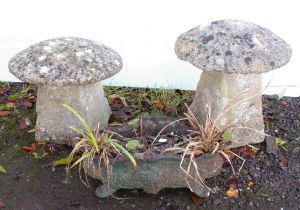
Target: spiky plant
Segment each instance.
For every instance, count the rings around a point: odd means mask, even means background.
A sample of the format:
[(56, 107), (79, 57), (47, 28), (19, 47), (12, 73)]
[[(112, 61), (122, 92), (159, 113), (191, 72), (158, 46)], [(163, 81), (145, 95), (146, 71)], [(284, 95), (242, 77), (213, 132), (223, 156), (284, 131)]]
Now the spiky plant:
[[(110, 134), (107, 132), (100, 133), (99, 127), (93, 131), (80, 114), (68, 105), (64, 104), (62, 106), (66, 108), (74, 114), (80, 121), (84, 127), (85, 131), (80, 130), (71, 126), (70, 127), (73, 131), (81, 135), (81, 138), (77, 138), (77, 142), (74, 146), (68, 157), (68, 161), (66, 169), (67, 173), (69, 173), (69, 170), (73, 168), (74, 166), (79, 165), (79, 173), (81, 179), (85, 185), (89, 186), (86, 174), (85, 172), (86, 182), (81, 177), (81, 172), (85, 167), (82, 166), (83, 160), (86, 164), (87, 169), (93, 165), (95, 159), (99, 159), (99, 167), (104, 166), (107, 170), (108, 177), (107, 178), (108, 180), (101, 180), (104, 181), (109, 182), (109, 178), (112, 172), (110, 161), (110, 159), (119, 156), (123, 154), (127, 156), (135, 168), (137, 166), (136, 162), (133, 156), (116, 140), (112, 138), (114, 134)], [(80, 157), (73, 163), (74, 157), (80, 153)]]

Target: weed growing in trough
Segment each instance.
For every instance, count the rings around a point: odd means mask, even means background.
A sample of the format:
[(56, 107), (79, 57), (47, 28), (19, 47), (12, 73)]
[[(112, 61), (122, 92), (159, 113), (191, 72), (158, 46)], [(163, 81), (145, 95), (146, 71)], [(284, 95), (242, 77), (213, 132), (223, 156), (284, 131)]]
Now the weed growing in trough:
[[(110, 159), (122, 155), (122, 153), (128, 157), (135, 168), (137, 166), (136, 162), (134, 158), (123, 146), (118, 143), (118, 141), (112, 138), (113, 134), (109, 134), (109, 131), (101, 133), (100, 132), (98, 127), (93, 131), (79, 113), (69, 106), (65, 104), (61, 105), (66, 108), (74, 114), (80, 121), (84, 127), (85, 131), (80, 130), (71, 126), (70, 129), (77, 133), (81, 135), (81, 138), (76, 138), (77, 142), (74, 146), (67, 159), (67, 164), (66, 171), (69, 175), (69, 170), (78, 164), (80, 177), (83, 182), (86, 186), (89, 186), (86, 173), (85, 176), (87, 181), (83, 181), (81, 177), (81, 169), (85, 169), (82, 165), (83, 161), (85, 163), (85, 167), (88, 168), (94, 164), (94, 160), (97, 159), (99, 160), (99, 167), (103, 166), (107, 169), (108, 179), (102, 181), (109, 181), (109, 177), (112, 172), (111, 164), (110, 163)], [(80, 154), (78, 159), (75, 159), (76, 154)]]

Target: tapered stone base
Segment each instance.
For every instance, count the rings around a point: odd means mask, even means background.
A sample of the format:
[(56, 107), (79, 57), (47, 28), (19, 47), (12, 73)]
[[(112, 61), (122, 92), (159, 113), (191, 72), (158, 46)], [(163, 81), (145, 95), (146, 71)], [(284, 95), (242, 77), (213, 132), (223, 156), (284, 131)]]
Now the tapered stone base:
[(84, 129), (78, 118), (71, 112), (62, 106), (62, 104), (67, 104), (77, 111), (86, 121), (92, 129), (96, 128), (99, 122), (100, 129), (107, 127), (108, 122), (111, 111), (106, 98), (105, 99), (103, 88), (100, 82), (96, 83), (84, 85), (56, 87), (54, 86), (39, 86), (37, 94), (37, 103), (36, 107), (37, 115), (36, 128), (35, 137), (37, 141), (48, 141), (61, 144), (71, 143), (72, 140), (78, 135), (69, 128), (69, 126)]
[(226, 123), (231, 122), (236, 127), (248, 127), (260, 132), (258, 132), (245, 128), (232, 130), (232, 138), (233, 142), (232, 147), (235, 147), (262, 142), (264, 139), (264, 135), (260, 133), (264, 131), (264, 126), (262, 113), (261, 90), (262, 78), (260, 74), (226, 74), (219, 72), (212, 72), (204, 71), (201, 76), (200, 80), (198, 84), (194, 100), (190, 107), (191, 111), (196, 115), (200, 123), (204, 123), (208, 112), (207, 106), (211, 106), (211, 118), (216, 119), (220, 115), (219, 119), (217, 122), (217, 127), (222, 128)]

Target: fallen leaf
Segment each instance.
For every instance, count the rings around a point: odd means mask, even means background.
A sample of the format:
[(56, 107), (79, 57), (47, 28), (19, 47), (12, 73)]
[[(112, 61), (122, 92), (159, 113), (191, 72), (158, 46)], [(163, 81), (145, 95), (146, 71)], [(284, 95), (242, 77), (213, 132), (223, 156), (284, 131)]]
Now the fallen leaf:
[(34, 143), (30, 146), (22, 146), (21, 149), (28, 152), (36, 152), (38, 145), (35, 143)]
[(128, 114), (132, 114), (134, 111), (134, 109), (130, 107), (125, 107), (124, 110), (125, 113)]
[(123, 104), (124, 106), (128, 106), (125, 98), (123, 97), (121, 97), (115, 94), (111, 94), (113, 95), (108, 96), (108, 98), (112, 105), (113, 104)]
[(246, 155), (251, 157), (253, 159), (257, 158), (256, 157), (256, 151), (254, 151), (251, 147), (247, 146), (243, 146), (245, 147), (241, 147), (240, 150), (242, 152)]
[(7, 174), (7, 172), (5, 168), (1, 165), (0, 166), (0, 173), (4, 173)]
[(239, 191), (239, 190), (232, 187), (230, 187), (229, 190), (226, 191), (226, 195), (229, 197), (238, 197)]
[(276, 142), (276, 138), (272, 136), (267, 136), (265, 137), (266, 147), (266, 152), (269, 154), (274, 154), (276, 157), (278, 154), (278, 144)]
[[(229, 166), (232, 164), (227, 160), (229, 159), (225, 158), (222, 154), (223, 161), (225, 166)], [(231, 161), (235, 156), (231, 153), (226, 151), (225, 151), (224, 152)]]
[(36, 98), (34, 97), (36, 96), (32, 95), (27, 98), (31, 100), (34, 99)]
[(26, 100), (24, 101), (23, 102), (23, 106), (27, 108), (31, 108), (32, 107), (32, 103), (30, 101)]
[(200, 197), (193, 192), (191, 192), (191, 196), (194, 203), (195, 204), (199, 205), (201, 202), (201, 201)]
[(288, 165), (288, 161), (286, 157), (284, 155), (280, 155), (278, 158), (281, 162), (285, 164), (286, 167)]
[(0, 209), (2, 208), (6, 208), (5, 207), (4, 203), (0, 201)]
[(7, 92), (7, 89), (5, 88), (0, 88), (0, 94), (3, 94)]
[(160, 111), (164, 109), (165, 105), (163, 101), (159, 99), (157, 100), (152, 101), (154, 102), (156, 108)]
[(5, 97), (4, 96), (0, 96), (0, 103), (4, 103), (5, 101)]
[(255, 184), (251, 181), (249, 181), (247, 184), (248, 187), (250, 188)]
[(242, 182), (237, 178), (233, 177), (235, 178), (231, 178), (226, 181), (227, 185), (231, 187), (236, 186)]
[(0, 111), (0, 117), (5, 117), (11, 114), (11, 112), (9, 111)]
[(55, 146), (54, 144), (48, 144), (44, 146), (44, 151), (48, 154), (53, 154), (58, 151)]
[(176, 89), (175, 92), (176, 93), (180, 95), (183, 95), (184, 93), (184, 91), (179, 89)]
[(12, 108), (15, 107), (14, 102), (9, 102), (7, 103), (6, 104), (7, 109), (8, 108)]
[(27, 121), (23, 119), (19, 121), (19, 127), (21, 130), (24, 129), (28, 128), (28, 126), (26, 122)]
[(170, 106), (165, 107), (164, 111), (164, 115), (167, 116), (169, 116), (170, 113), (175, 110), (176, 112), (176, 109), (177, 105), (175, 104)]

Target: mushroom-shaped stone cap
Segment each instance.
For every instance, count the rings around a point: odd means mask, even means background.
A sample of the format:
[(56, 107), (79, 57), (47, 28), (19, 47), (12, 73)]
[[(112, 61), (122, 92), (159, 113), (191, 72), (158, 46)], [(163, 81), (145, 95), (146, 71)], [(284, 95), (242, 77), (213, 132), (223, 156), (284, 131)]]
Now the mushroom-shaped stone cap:
[(11, 73), (21, 80), (33, 84), (56, 86), (61, 86), (94, 83), (110, 77), (120, 71), (122, 67), (122, 60), (119, 54), (110, 48), (97, 42), (81, 38), (71, 37), (50, 39), (33, 45), (14, 56), (9, 62), (8, 66)]
[(178, 37), (175, 47), (175, 51), (178, 57), (183, 60), (188, 61), (200, 69), (208, 71), (221, 71), (225, 73), (245, 74), (252, 73), (263, 73), (280, 67), (286, 64), (290, 59), (292, 55), (292, 51), (289, 45), (283, 40), (269, 30), (249, 22), (236, 20), (220, 20), (205, 25), (201, 25), (192, 29)]

